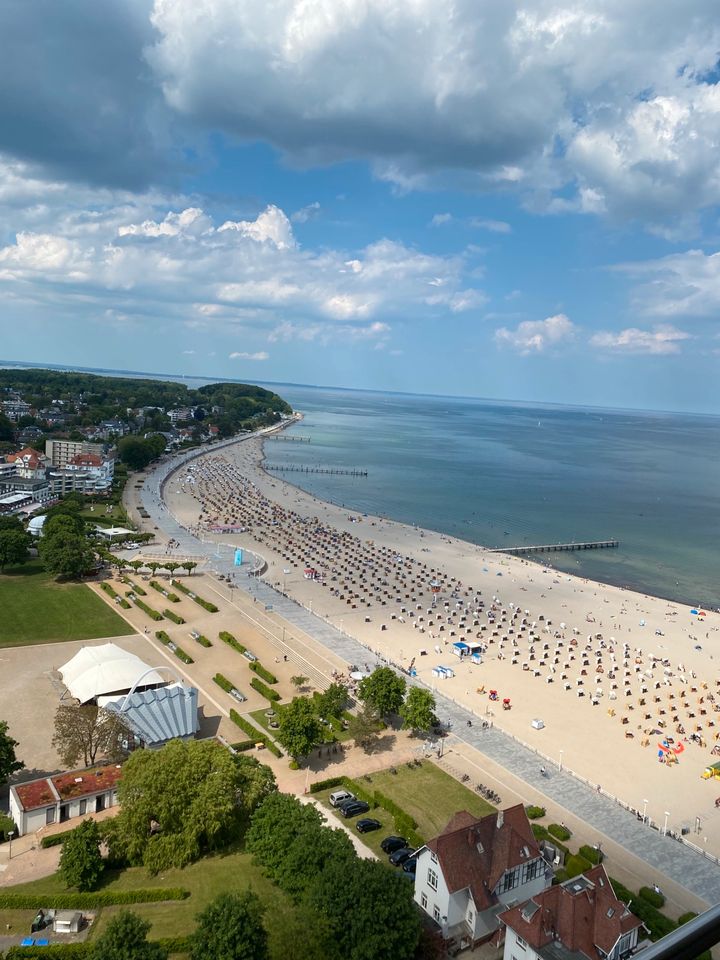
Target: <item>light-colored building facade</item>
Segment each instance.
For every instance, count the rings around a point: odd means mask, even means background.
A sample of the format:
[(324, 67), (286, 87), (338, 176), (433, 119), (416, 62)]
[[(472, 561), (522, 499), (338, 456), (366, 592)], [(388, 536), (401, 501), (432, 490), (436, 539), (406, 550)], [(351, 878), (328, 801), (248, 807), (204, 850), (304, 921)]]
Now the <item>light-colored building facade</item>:
[(10, 463), (15, 465), (15, 474), (17, 478), (31, 480), (44, 480), (46, 471), (50, 465), (48, 458), (31, 447), (25, 447), (16, 453), (7, 455), (6, 462)]
[(414, 899), (423, 911), (435, 920), (444, 938), (461, 949), (489, 940), (499, 929), (498, 915), (512, 903), (530, 898), (548, 887), (552, 881), (552, 872), (543, 859), (522, 804), (479, 819), (464, 811), (457, 813), (439, 836), (429, 841), (417, 854)]
[(48, 439), (45, 445), (45, 454), (49, 458), (51, 467), (64, 468), (77, 457), (83, 454), (94, 454), (102, 459), (104, 450), (103, 444), (86, 441), (74, 441), (59, 439)]
[(1, 408), (6, 417), (13, 422), (17, 422), (20, 418), (31, 414), (31, 408), (29, 404), (19, 399), (11, 399), (2, 401)]
[(616, 896), (603, 866), (599, 865), (579, 876), (552, 887), (501, 914), (499, 918), (505, 927), (504, 960), (579, 960), (624, 960), (635, 951), (643, 925)]
[(19, 836), (36, 831), (50, 825), (63, 822), (101, 811), (117, 804), (117, 784), (121, 774), (121, 766), (109, 765), (69, 772), (16, 785), (10, 788), (10, 814), (18, 829)]

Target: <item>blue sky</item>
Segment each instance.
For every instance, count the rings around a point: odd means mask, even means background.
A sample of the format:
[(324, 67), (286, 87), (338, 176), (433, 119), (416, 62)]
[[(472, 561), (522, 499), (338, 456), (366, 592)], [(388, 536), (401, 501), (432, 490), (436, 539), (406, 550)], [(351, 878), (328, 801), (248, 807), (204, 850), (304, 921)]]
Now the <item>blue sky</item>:
[(720, 413), (718, 382), (720, 289), (720, 89), (717, 71), (720, 29), (715, 1), (695, 0), (661, 6), (644, 0), (505, 0), (109, 0), (99, 5), (86, 0), (5, 4), (0, 12), (0, 54), (5, 65), (0, 123), (0, 358), (237, 378), (530, 400)]

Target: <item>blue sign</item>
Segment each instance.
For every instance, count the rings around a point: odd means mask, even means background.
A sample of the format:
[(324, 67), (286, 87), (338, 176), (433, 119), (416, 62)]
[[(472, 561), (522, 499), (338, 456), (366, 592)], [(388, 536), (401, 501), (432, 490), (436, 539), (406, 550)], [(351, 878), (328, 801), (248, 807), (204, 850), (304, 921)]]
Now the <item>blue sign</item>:
[(241, 566), (243, 562), (243, 551), (240, 547), (235, 550), (234, 561), (234, 566)]

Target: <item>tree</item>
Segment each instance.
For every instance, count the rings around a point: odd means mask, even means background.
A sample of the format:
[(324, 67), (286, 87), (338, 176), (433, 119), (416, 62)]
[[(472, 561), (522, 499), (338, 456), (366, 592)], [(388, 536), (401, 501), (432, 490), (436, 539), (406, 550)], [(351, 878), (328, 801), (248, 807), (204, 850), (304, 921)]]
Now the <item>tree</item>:
[(296, 675), (291, 677), (291, 681), (294, 686), (299, 690), (301, 689), (308, 683), (309, 679), (307, 676), (300, 675)]
[(361, 748), (368, 754), (372, 753), (379, 741), (379, 734), (384, 726), (376, 711), (371, 705), (365, 704), (358, 714), (351, 717), (349, 724), (348, 731), (356, 746)]
[(374, 707), (381, 717), (397, 713), (403, 703), (406, 686), (405, 679), (396, 674), (390, 667), (379, 667), (359, 683), (359, 698), (366, 703)]
[(128, 565), (132, 568), (136, 575), (144, 565), (144, 561), (136, 559), (129, 561)]
[(198, 925), (191, 939), (190, 960), (264, 960), (268, 957), (267, 934), (262, 924), (263, 910), (260, 900), (251, 890), (238, 894), (220, 893), (198, 917)]
[(0, 412), (0, 441), (12, 442), (14, 437), (14, 430), (11, 422), (6, 415)]
[(342, 715), (348, 703), (348, 696), (346, 688), (341, 683), (332, 683), (327, 689), (316, 698), (316, 706), (318, 715), (324, 718), (329, 717), (339, 719)]
[(427, 732), (438, 722), (435, 714), (436, 700), (430, 691), (417, 687), (412, 687), (408, 693), (406, 699), (399, 712), (403, 720), (403, 728), (410, 729), (414, 732)]
[(11, 530), (0, 530), (0, 572), (5, 566), (12, 565), (17, 565), (25, 563), (29, 557), (29, 536), (22, 530)]
[(222, 849), (238, 838), (252, 810), (275, 786), (271, 770), (232, 755), (216, 741), (189, 741), (172, 740), (158, 751), (135, 751), (126, 762), (118, 788), (120, 812), (107, 826), (107, 841), (112, 854), (135, 865), (144, 864), (152, 874), (171, 867), (183, 867), (209, 851)]
[(180, 565), (184, 570), (185, 568), (190, 576), (192, 572), (197, 566), (197, 562), (189, 561), (188, 562), (184, 562)]
[(150, 463), (153, 458), (152, 448), (141, 437), (133, 436), (126, 436), (119, 441), (117, 447), (119, 456), (122, 462), (126, 464), (130, 469), (137, 470), (142, 470)]
[(150, 922), (142, 919), (130, 911), (122, 910), (109, 921), (103, 933), (91, 942), (90, 948), (86, 956), (88, 960), (166, 960), (168, 953), (161, 945), (147, 940), (147, 934), (151, 926)]
[(86, 767), (94, 764), (99, 755), (112, 762), (116, 762), (125, 756), (127, 749), (123, 746), (131, 734), (122, 719), (116, 714), (93, 705), (86, 705), (61, 705), (55, 714), (53, 745), (58, 752), (62, 762), (67, 767), (72, 767), (82, 761)]
[(279, 714), (279, 723), (278, 740), (295, 761), (308, 754), (313, 747), (321, 739), (321, 726), (313, 704), (308, 697), (295, 697)]
[(16, 758), (15, 748), (20, 744), (10, 736), (8, 732), (8, 723), (5, 721), (0, 721), (0, 785), (5, 784), (12, 774), (24, 768), (25, 764)]
[(315, 876), (306, 896), (306, 903), (327, 918), (338, 955), (346, 960), (412, 960), (419, 939), (421, 925), (419, 915), (413, 902), (413, 885), (400, 880), (379, 861), (356, 859), (350, 863), (331, 860)]
[(100, 852), (101, 834), (98, 823), (88, 818), (68, 834), (63, 845), (59, 866), (63, 880), (68, 887), (75, 887), (81, 892), (95, 890), (104, 871), (104, 862)]
[(90, 569), (94, 561), (94, 552), (84, 535), (57, 529), (54, 533), (44, 535), (39, 542), (38, 549), (39, 555), (45, 569), (57, 577), (77, 578)]
[(300, 957), (305, 960), (339, 960), (326, 918), (302, 903), (293, 911), (275, 912), (271, 933), (272, 955), (277, 957), (294, 958)]

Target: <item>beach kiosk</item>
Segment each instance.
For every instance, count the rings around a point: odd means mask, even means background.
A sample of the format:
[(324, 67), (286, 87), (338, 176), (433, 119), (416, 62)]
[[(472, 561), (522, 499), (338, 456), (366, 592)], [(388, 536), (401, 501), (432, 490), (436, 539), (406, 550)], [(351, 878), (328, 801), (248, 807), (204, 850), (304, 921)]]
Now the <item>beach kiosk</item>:
[(482, 663), (482, 656), (484, 649), (484, 645), (476, 641), (467, 641), (468, 652), (471, 662), (478, 664)]
[(453, 654), (462, 659), (470, 654), (470, 650), (467, 644), (463, 642), (454, 642), (451, 649)]

